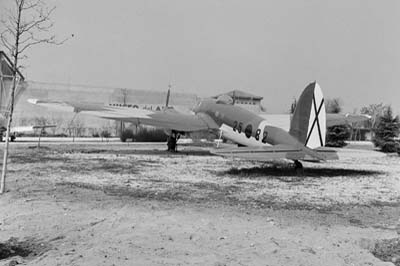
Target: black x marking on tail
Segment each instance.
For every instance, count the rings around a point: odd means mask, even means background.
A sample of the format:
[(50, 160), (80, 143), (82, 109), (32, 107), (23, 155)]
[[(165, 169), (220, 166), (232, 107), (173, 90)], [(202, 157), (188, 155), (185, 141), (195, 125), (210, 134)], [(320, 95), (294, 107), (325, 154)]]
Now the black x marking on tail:
[(318, 111), (317, 109), (314, 94), (313, 96), (313, 104), (315, 113), (315, 117), (313, 123), (306, 140), (305, 145), (306, 147), (308, 142), (315, 125), (316, 123), (317, 125), (317, 127), (320, 141), (320, 145), (323, 146), (323, 140), (320, 126), (319, 119), (319, 114), (321, 110), (324, 103), (324, 99), (322, 99), (322, 100), (319, 107), (318, 106)]

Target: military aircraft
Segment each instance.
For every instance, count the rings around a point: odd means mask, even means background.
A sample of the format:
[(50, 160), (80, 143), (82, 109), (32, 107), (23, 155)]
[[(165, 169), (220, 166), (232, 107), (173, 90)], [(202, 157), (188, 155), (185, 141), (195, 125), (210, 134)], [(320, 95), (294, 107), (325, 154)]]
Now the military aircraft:
[(324, 148), (327, 123), (323, 95), (320, 87), (316, 82), (312, 82), (303, 91), (298, 101), (288, 130), (280, 128), (261, 116), (233, 104), (233, 99), (225, 94), (216, 99), (204, 99), (197, 104), (191, 113), (181, 113), (168, 106), (168, 97), (165, 109), (159, 111), (115, 106), (108, 106), (90, 103), (53, 101), (34, 99), (28, 99), (30, 103), (44, 107), (96, 116), (102, 118), (129, 122), (137, 125), (141, 124), (164, 128), (169, 135), (168, 148), (175, 151), (176, 143), (180, 135), (198, 131), (209, 131), (238, 144), (238, 148), (224, 148), (211, 151), (218, 155), (239, 157), (251, 160), (266, 161), (281, 159), (293, 160), (296, 168), (302, 168), (301, 161), (321, 161), (337, 159), (336, 151)]

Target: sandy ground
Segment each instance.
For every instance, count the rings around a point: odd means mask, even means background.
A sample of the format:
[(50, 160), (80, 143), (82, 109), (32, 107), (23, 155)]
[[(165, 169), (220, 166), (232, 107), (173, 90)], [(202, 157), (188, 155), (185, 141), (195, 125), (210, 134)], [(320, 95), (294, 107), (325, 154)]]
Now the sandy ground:
[(371, 159), (361, 156), (355, 159), (318, 164), (306, 163), (304, 175), (300, 176), (292, 169), (282, 166), (277, 167), (213, 156), (201, 148), (187, 147), (177, 154), (170, 154), (161, 150), (164, 146), (105, 143), (96, 145), (62, 144), (44, 146), (41, 150), (22, 144), (12, 146), (8, 184), (9, 192), (0, 197), (0, 243), (17, 243), (29, 250), (28, 254), (18, 254), (0, 261), (0, 265), (20, 263), (27, 265), (392, 265), (373, 256), (372, 251), (377, 240), (398, 238), (397, 227), (400, 211), (400, 157), (394, 155)]

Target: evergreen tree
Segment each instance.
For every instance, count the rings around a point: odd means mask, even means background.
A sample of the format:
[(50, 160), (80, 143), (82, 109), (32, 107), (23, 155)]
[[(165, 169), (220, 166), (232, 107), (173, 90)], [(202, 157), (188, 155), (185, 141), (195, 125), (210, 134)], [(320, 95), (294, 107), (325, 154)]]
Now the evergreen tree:
[(327, 128), (326, 139), (326, 145), (324, 146), (331, 147), (344, 147), (346, 144), (345, 140), (349, 139), (350, 135), (350, 131), (349, 126), (345, 125), (337, 125), (335, 126), (329, 127)]
[[(349, 139), (350, 135), (350, 129), (348, 125), (334, 125), (336, 126), (329, 127), (327, 128), (326, 139), (326, 145), (324, 146), (333, 147), (342, 147), (346, 145), (346, 144), (345, 140)], [(342, 109), (340, 101), (340, 99), (336, 98), (332, 99), (327, 99), (326, 102), (326, 112), (329, 113), (339, 113)]]
[(399, 151), (399, 143), (395, 141), (395, 138), (398, 137), (400, 129), (399, 116), (394, 117), (390, 105), (385, 111), (381, 117), (379, 117), (375, 131), (375, 135), (373, 139), (373, 142), (376, 147), (380, 148), (381, 151), (386, 152), (394, 152)]

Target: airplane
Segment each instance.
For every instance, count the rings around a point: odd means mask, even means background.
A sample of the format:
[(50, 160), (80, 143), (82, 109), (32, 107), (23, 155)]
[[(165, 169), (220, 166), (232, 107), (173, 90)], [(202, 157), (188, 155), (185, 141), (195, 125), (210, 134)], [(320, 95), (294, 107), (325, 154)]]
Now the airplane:
[[(279, 159), (287, 159), (293, 161), (296, 169), (303, 169), (302, 161), (310, 161), (317, 162), (338, 159), (336, 151), (324, 147), (327, 124), (325, 106), (322, 90), (317, 82), (311, 82), (303, 91), (298, 101), (288, 129), (284, 129), (273, 124), (266, 118), (233, 104), (233, 99), (225, 94), (216, 99), (204, 99), (195, 106), (192, 113), (181, 113), (168, 106), (168, 97), (166, 107), (162, 110), (148, 110), (90, 103), (79, 102), (42, 100), (38, 99), (27, 99), (30, 103), (40, 106), (59, 110), (79, 113), (136, 124), (140, 124), (164, 128), (169, 136), (168, 149), (175, 152), (177, 141), (181, 135), (199, 131), (208, 131), (240, 145), (236, 148), (228, 148), (214, 149), (212, 153), (223, 156), (230, 156), (259, 161), (271, 161)], [(342, 124), (344, 119), (340, 119)]]

